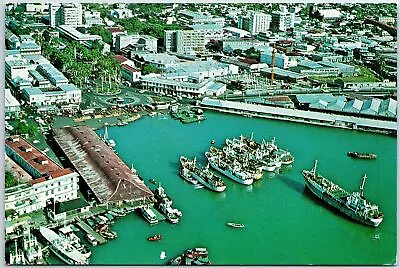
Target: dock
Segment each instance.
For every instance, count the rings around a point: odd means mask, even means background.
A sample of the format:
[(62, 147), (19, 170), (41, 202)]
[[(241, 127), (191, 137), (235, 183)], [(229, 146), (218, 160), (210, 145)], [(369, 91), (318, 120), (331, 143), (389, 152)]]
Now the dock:
[(101, 235), (96, 232), (89, 226), (78, 217), (77, 218), (77, 225), (83, 230), (87, 233), (91, 235), (97, 240), (99, 244), (103, 244), (107, 242), (107, 240), (101, 236)]

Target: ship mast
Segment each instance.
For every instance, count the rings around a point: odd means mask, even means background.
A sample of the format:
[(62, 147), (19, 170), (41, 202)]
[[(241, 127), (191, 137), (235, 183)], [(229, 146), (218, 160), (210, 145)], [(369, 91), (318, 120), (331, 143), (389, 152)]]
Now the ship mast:
[(316, 176), (317, 160), (315, 160), (315, 162), (314, 166), (312, 170), (314, 176)]
[(364, 174), (362, 182), (360, 186), (360, 196), (363, 196), (363, 190), (366, 178), (367, 178), (366, 174)]

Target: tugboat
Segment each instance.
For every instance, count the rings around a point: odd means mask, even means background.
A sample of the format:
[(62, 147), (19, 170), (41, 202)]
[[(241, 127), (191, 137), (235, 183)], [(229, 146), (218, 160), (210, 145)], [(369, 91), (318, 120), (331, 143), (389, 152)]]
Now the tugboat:
[(211, 190), (218, 192), (222, 192), (226, 189), (226, 185), (222, 179), (218, 176), (209, 170), (209, 165), (201, 169), (196, 166), (196, 158), (190, 160), (183, 156), (180, 157), (181, 169), (181, 173), (187, 174), (187, 176), (199, 182), (203, 185)]
[(349, 193), (337, 185), (320, 175), (316, 173), (317, 161), (315, 161), (315, 165), (310, 171), (304, 170), (302, 171), (305, 181), (306, 186), (318, 197), (344, 214), (361, 223), (371, 226), (377, 227), (382, 221), (384, 216), (382, 212), (380, 212), (378, 206), (367, 201), (362, 193), (367, 176), (365, 174), (364, 176), (358, 192)]
[(225, 156), (223, 152), (212, 146), (211, 146), (209, 151), (204, 153), (211, 167), (223, 174), (229, 178), (239, 183), (246, 185), (251, 185), (254, 179), (252, 176), (252, 174), (243, 170), (239, 162), (235, 158), (232, 162)]
[(367, 153), (353, 152), (349, 152), (348, 151), (347, 156), (354, 158), (363, 159), (370, 159), (372, 160), (377, 158), (377, 155), (375, 154)]
[(157, 241), (162, 239), (162, 235), (161, 234), (158, 234), (148, 237), (148, 241)]

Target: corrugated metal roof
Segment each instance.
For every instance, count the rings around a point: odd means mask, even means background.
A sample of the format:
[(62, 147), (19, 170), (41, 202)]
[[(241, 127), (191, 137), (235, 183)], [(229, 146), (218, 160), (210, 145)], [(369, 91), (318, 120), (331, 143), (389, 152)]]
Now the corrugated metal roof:
[(333, 95), (329, 93), (330, 94), (300, 94), (296, 95), (296, 98), (298, 102), (302, 104), (313, 103), (317, 102), (321, 100), (329, 103), (335, 101), (336, 99)]
[(130, 170), (122, 161), (99, 137), (90, 127), (84, 126), (78, 127), (67, 127), (59, 129), (54, 129), (54, 137), (56, 141), (98, 199), (102, 203), (113, 201), (136, 200), (146, 198), (150, 198), (154, 195), (143, 183), (135, 172)]
[(363, 105), (362, 108), (360, 112), (366, 114), (377, 114), (379, 111), (379, 107), (381, 103), (381, 100), (374, 98), (363, 101)]

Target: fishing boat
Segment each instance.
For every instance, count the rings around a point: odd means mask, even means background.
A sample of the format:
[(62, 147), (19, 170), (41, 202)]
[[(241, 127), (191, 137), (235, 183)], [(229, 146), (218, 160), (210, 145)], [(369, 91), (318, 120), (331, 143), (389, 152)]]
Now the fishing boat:
[(246, 226), (244, 224), (238, 223), (228, 222), (227, 225), (231, 227), (238, 228), (243, 228)]
[(375, 154), (367, 153), (353, 152), (349, 152), (346, 154), (350, 157), (360, 159), (376, 159), (377, 157), (377, 155)]
[(158, 202), (157, 205), (158, 210), (165, 216), (168, 221), (174, 224), (178, 223), (179, 222), (179, 218), (182, 216), (182, 212), (175, 208), (172, 208), (172, 199), (165, 194), (165, 189), (159, 185), (158, 186), (154, 192), (154, 196)]
[(208, 250), (205, 248), (194, 248), (192, 249), (186, 249), (184, 253), (180, 255), (175, 258), (171, 259), (168, 263), (170, 265), (188, 266), (193, 265), (210, 265), (211, 263), (208, 257)]
[(317, 161), (315, 161), (314, 167), (309, 171), (304, 169), (302, 172), (306, 185), (311, 191), (314, 194), (325, 202), (349, 217), (361, 223), (371, 226), (377, 227), (382, 221), (384, 216), (382, 212), (380, 212), (378, 206), (366, 200), (363, 194), (363, 189), (367, 176), (364, 175), (358, 192), (354, 192), (350, 193), (346, 191), (339, 186), (330, 181), (319, 174), (316, 173)]
[(45, 240), (49, 247), (52, 252), (63, 261), (68, 264), (72, 265), (77, 264), (82, 265), (88, 264), (88, 259), (84, 255), (71, 245), (71, 244), (68, 240), (61, 237), (56, 233), (50, 229), (45, 227), (40, 227), (39, 231)]
[(199, 168), (196, 164), (196, 158), (190, 160), (183, 156), (181, 156), (180, 159), (181, 166), (181, 170), (190, 177), (196, 180), (209, 189), (218, 192), (222, 192), (226, 189), (226, 185), (219, 175), (218, 176), (209, 170), (209, 165), (205, 166), (207, 167)]
[(158, 234), (148, 237), (148, 241), (157, 241), (162, 239), (163, 238), (161, 234)]
[(227, 159), (227, 157), (224, 157), (224, 153), (211, 145), (210, 151), (204, 153), (211, 167), (236, 182), (246, 185), (251, 185), (254, 179), (251, 173), (243, 171), (240, 164), (236, 159), (232, 160)]
[(29, 264), (45, 264), (43, 257), (42, 248), (42, 247), (38, 242), (36, 236), (32, 235), (30, 231), (30, 228), (28, 228), (28, 234), (23, 236), (22, 241), (22, 249), (25, 254), (26, 260)]

